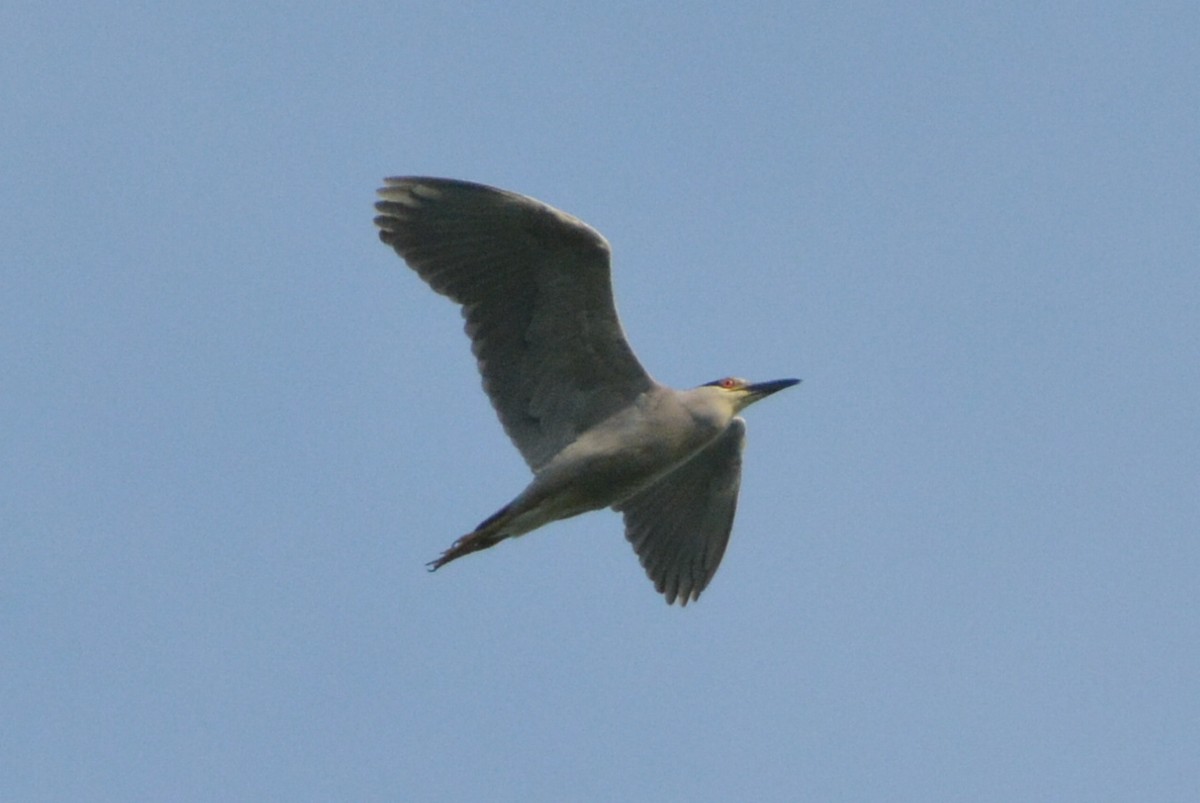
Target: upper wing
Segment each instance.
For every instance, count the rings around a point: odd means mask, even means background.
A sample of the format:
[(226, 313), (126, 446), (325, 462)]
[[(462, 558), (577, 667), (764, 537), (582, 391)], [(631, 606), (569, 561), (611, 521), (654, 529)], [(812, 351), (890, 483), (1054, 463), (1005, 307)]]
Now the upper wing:
[(433, 289), (460, 303), (485, 389), (505, 429), (534, 471), (582, 432), (628, 404), (654, 384), (627, 344), (612, 299), (608, 244), (600, 234), (581, 221), (528, 197), (478, 184), (433, 178), (388, 178), (379, 193), (377, 224), (383, 242), (393, 247)]
[(741, 418), (734, 418), (723, 434), (684, 464), (641, 492), (615, 507), (624, 514), (627, 538), (633, 545), (647, 574), (670, 605), (678, 598), (683, 605), (699, 596), (716, 572), (727, 546), (738, 499), (745, 425)]

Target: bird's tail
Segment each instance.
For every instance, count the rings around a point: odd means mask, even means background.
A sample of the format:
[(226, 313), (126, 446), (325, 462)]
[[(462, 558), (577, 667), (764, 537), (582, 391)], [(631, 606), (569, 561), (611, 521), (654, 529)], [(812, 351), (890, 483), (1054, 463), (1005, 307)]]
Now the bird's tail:
[(479, 524), (474, 531), (457, 539), (440, 557), (426, 564), (430, 571), (435, 571), (450, 562), (471, 553), (489, 548), (510, 537), (509, 533), (503, 532), (503, 528), (507, 521), (511, 505), (507, 505)]

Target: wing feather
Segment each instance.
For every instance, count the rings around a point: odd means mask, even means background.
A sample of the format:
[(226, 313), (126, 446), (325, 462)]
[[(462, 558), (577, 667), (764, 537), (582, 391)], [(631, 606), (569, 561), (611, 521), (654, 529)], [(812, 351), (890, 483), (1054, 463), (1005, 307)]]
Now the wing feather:
[(536, 470), (581, 433), (633, 401), (654, 384), (629, 347), (619, 321), (612, 295), (608, 244), (599, 233), (575, 218), (525, 196), (469, 182), (427, 178), (388, 178), (379, 193), (377, 224), (381, 236), (433, 289), (460, 304), (485, 389), (505, 429), (532, 469)]
[(698, 598), (713, 577), (723, 557), (730, 535), (738, 498), (745, 427), (743, 419), (735, 418), (720, 436), (688, 461), (652, 485), (616, 507), (624, 516), (627, 538), (633, 546), (647, 574), (671, 605), (678, 599), (682, 605)]

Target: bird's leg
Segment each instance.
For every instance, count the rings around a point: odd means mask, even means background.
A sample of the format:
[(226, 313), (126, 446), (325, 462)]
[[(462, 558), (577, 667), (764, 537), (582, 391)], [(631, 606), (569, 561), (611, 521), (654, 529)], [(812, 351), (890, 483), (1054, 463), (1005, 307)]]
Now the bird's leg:
[(509, 511), (508, 505), (481, 523), (474, 531), (457, 539), (440, 557), (426, 564), (430, 571), (435, 571), (444, 565), (468, 554), (491, 547), (510, 536), (501, 530), (506, 520), (506, 515)]

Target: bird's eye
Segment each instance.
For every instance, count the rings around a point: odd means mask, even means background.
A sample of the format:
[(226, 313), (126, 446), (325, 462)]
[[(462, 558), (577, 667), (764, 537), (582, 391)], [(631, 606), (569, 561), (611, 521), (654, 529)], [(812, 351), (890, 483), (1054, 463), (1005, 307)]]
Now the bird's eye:
[(725, 389), (734, 389), (738, 385), (737, 381), (733, 378), (727, 378), (720, 381), (720, 386)]

